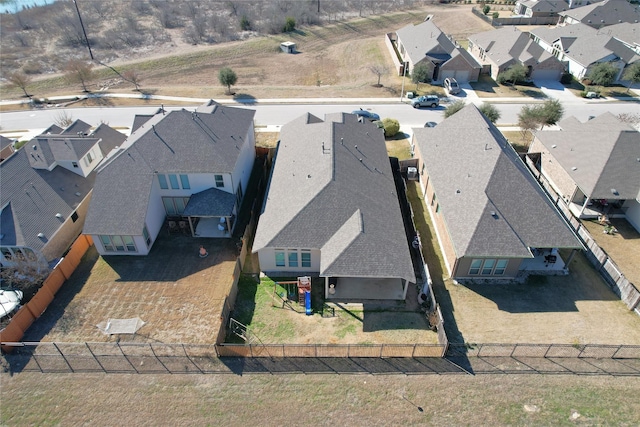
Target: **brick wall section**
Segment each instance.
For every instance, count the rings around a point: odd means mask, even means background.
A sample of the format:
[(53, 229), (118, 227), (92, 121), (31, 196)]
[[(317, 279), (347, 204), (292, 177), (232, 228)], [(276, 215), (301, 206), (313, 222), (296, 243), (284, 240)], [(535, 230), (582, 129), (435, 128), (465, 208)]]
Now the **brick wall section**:
[[(565, 201), (570, 201), (577, 187), (574, 181), (569, 174), (558, 162), (544, 145), (543, 145), (536, 136), (529, 150), (532, 153), (541, 153), (541, 171), (544, 176), (548, 178), (552, 185), (561, 195)], [(577, 203), (581, 203), (582, 201), (578, 199)]]

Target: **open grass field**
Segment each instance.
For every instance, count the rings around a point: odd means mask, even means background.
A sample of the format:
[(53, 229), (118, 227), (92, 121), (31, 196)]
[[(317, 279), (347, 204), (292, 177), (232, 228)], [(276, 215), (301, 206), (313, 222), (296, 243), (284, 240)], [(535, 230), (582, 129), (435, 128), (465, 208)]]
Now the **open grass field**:
[(154, 426), (163, 425), (287, 426), (291, 425), (346, 426), (408, 426), (431, 425), (456, 426), (636, 426), (640, 417), (640, 381), (633, 377), (544, 375), (478, 375), (278, 375), (202, 375), (56, 374), (22, 373), (14, 376), (2, 375), (0, 424), (8, 426), (39, 425)]
[[(449, 279), (429, 215), (416, 182), (408, 184), (408, 194), (413, 207), (422, 240), (425, 259), (430, 267), (436, 298), (442, 309), (450, 342), (507, 343), (619, 344), (640, 345), (640, 317), (628, 309), (608, 287), (582, 254), (578, 253), (570, 264), (570, 274), (566, 276), (533, 276), (525, 284), (459, 285)], [(562, 254), (566, 260), (568, 254)]]

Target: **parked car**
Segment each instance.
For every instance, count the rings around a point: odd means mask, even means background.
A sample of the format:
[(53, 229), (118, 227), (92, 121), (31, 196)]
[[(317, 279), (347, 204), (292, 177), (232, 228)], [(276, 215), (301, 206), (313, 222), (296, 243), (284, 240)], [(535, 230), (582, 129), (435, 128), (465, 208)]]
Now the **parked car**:
[(380, 120), (380, 116), (379, 115), (361, 108), (361, 109), (353, 111), (352, 112), (351, 114), (354, 114), (358, 116), (371, 121), (375, 121)]
[(437, 107), (439, 104), (439, 99), (437, 95), (424, 95), (417, 98), (411, 99), (411, 105), (415, 108), (417, 108), (425, 106), (433, 108)]
[(448, 94), (454, 95), (459, 93), (460, 92), (460, 88), (455, 78), (449, 78), (449, 77), (444, 79), (443, 85)]
[(428, 128), (434, 127), (438, 124), (435, 122), (429, 121), (424, 124), (424, 127), (430, 127)]

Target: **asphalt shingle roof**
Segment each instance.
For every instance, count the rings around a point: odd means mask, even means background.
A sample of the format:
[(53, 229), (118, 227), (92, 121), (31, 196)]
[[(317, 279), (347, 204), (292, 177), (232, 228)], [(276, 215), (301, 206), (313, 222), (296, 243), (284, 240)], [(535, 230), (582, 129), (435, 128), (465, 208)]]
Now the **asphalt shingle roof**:
[[(605, 113), (583, 124), (573, 117), (559, 122), (562, 131), (538, 131), (536, 137), (589, 198), (604, 199), (640, 199), (640, 133), (628, 125), (620, 121), (610, 113)], [(612, 193), (612, 189), (617, 191), (617, 195)]]
[(470, 104), (433, 128), (414, 129), (414, 134), (433, 187), (457, 257), (532, 257), (529, 248), (546, 247), (582, 248), (581, 245), (517, 154), (508, 144), (496, 127), (481, 114), (475, 105)]
[(527, 32), (522, 32), (514, 27), (505, 27), (475, 34), (469, 37), (470, 41), (483, 48), (494, 62), (501, 65), (505, 64), (514, 63), (517, 61), (527, 65), (531, 65), (551, 59), (555, 59), (552, 54), (546, 51), (532, 40)]
[(631, 23), (640, 21), (640, 12), (636, 6), (631, 4), (626, 0), (606, 0), (560, 12), (559, 15), (568, 16), (585, 24), (589, 25), (606, 26), (620, 23), (621, 22), (627, 22)]
[(279, 146), (264, 206), (257, 229), (253, 247), (254, 252), (266, 247), (304, 248), (320, 249), (322, 254), (320, 275), (326, 276), (403, 278), (415, 283), (415, 277), (390, 164), (382, 131), (370, 122), (359, 122), (355, 115), (342, 113), (326, 116), (324, 120), (307, 113), (282, 127)]
[(88, 234), (119, 235), (142, 235), (153, 181), (157, 173), (187, 174), (192, 173), (232, 173), (246, 137), (251, 128), (255, 111), (247, 109), (224, 106), (210, 103), (209, 112), (193, 112), (184, 109), (156, 115), (131, 134), (121, 146), (119, 151), (110, 157), (99, 167), (95, 186), (85, 225), (84, 232)]

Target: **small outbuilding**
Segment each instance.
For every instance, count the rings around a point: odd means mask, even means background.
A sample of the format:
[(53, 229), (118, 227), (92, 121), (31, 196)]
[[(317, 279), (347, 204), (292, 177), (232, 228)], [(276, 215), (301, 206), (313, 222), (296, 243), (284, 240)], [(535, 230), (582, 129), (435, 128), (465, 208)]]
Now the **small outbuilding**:
[(283, 52), (292, 54), (296, 52), (296, 45), (295, 43), (290, 41), (285, 41), (287, 42), (281, 42), (280, 47)]

